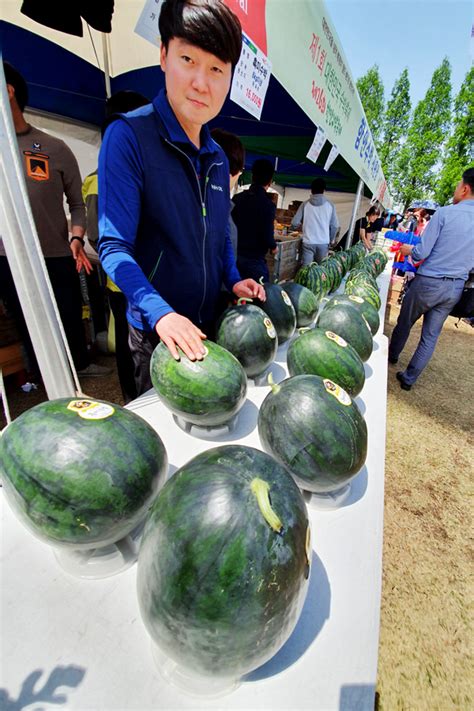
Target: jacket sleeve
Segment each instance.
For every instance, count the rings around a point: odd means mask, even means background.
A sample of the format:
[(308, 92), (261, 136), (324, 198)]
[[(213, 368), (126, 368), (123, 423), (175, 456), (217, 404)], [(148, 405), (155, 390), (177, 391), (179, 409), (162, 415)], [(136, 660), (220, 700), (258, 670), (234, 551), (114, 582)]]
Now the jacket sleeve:
[(421, 238), (421, 242), (414, 247), (411, 254), (412, 257), (415, 262), (426, 259), (431, 252), (439, 236), (443, 224), (442, 215), (442, 210), (438, 210), (433, 216), (425, 229)]
[(333, 242), (340, 225), (339, 224), (335, 207), (332, 203), (332, 210), (329, 227), (330, 242)]
[(303, 220), (304, 207), (306, 203), (307, 202), (302, 202), (298, 208), (298, 209), (292, 220), (291, 224), (291, 228), (294, 230), (296, 229), (302, 224)]
[(65, 144), (63, 145), (62, 168), (62, 175), (63, 187), (71, 217), (71, 225), (86, 228), (86, 210), (82, 196), (82, 182), (79, 167), (76, 159), (70, 148)]
[(226, 231), (226, 240), (223, 257), (223, 278), (224, 284), (229, 291), (232, 292), (233, 286), (238, 282), (242, 280), (236, 265), (235, 256), (230, 236), (230, 223), (229, 221)]
[(265, 222), (265, 229), (264, 242), (266, 245), (268, 250), (275, 249), (277, 245), (274, 236), (276, 208), (275, 204), (269, 199), (269, 204), (267, 209), (266, 207)]
[(138, 144), (130, 127), (124, 121), (115, 121), (106, 131), (99, 157), (99, 255), (104, 269), (116, 285), (122, 290), (130, 304), (139, 310), (152, 331), (160, 318), (173, 310), (152, 286), (134, 258), (136, 237), (140, 215), (143, 178), (143, 164)]

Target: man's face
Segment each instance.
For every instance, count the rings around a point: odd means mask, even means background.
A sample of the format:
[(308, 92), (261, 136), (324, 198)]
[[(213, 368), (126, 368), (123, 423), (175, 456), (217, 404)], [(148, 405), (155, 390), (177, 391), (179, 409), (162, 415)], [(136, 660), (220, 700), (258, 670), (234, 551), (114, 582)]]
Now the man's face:
[(168, 99), (179, 122), (188, 135), (198, 135), (202, 126), (216, 116), (220, 111), (230, 87), (232, 67), (230, 62), (225, 63), (214, 55), (199, 48), (179, 38), (172, 38), (169, 42), (167, 52), (162, 44), (160, 54), (161, 68), (165, 73), (166, 87)]

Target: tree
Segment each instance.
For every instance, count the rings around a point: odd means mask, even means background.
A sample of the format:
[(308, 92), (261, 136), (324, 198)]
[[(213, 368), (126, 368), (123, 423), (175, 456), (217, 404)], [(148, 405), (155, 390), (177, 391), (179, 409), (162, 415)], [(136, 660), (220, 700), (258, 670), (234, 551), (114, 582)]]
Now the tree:
[(433, 196), (437, 178), (437, 168), (442, 157), (444, 144), (449, 131), (451, 119), (451, 67), (446, 57), (441, 64), (433, 73), (431, 83), (424, 98), (419, 102), (414, 112), (412, 122), (408, 130), (407, 140), (397, 162), (396, 168), (400, 185), (400, 191), (406, 207), (412, 200)]
[(375, 145), (378, 151), (382, 127), (384, 107), (384, 88), (382, 80), (379, 73), (378, 65), (375, 65), (356, 81), (356, 84), (372, 135)]
[(436, 188), (435, 196), (437, 201), (442, 205), (446, 204), (453, 194), (456, 185), (459, 181), (464, 170), (470, 167), (474, 167), (474, 67), (471, 67), (466, 76), (454, 103), (453, 131), (447, 143), (446, 155), (439, 181)]
[(387, 104), (386, 110), (383, 119), (383, 138), (380, 142), (379, 154), (383, 171), (391, 193), (394, 196), (400, 193), (400, 188), (397, 176), (397, 164), (400, 159), (400, 152), (406, 139), (410, 121), (411, 102), (410, 97), (410, 83), (406, 67), (395, 83), (391, 93), (391, 97)]

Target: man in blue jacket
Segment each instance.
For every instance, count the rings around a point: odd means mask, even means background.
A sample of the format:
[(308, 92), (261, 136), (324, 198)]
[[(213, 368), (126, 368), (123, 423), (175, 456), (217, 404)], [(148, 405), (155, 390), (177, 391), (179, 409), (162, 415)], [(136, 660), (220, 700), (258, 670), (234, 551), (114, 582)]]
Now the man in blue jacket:
[(124, 115), (107, 129), (99, 156), (99, 253), (105, 270), (126, 296), (128, 303), (127, 317), (138, 395), (150, 388), (149, 361), (154, 348), (161, 338), (175, 358), (179, 358), (178, 346), (190, 360), (201, 359), (205, 352), (202, 342), (207, 332), (211, 333), (222, 282), (237, 296), (265, 298), (263, 288), (251, 279), (242, 280), (236, 267), (229, 236), (229, 166), (223, 151), (211, 137), (206, 123), (219, 113), (229, 90), (232, 72), (241, 55), (241, 26), (235, 14), (220, 0), (193, 1), (165, 0), (160, 14), (159, 27), (162, 44), (160, 52), (161, 67), (165, 74), (166, 91), (161, 91), (151, 104)]

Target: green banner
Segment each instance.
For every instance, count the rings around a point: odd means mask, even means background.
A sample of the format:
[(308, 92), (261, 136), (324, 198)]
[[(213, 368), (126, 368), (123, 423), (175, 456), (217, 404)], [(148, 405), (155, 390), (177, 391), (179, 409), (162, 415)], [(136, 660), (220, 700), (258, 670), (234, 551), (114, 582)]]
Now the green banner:
[(266, 0), (265, 10), (267, 54), (272, 63), (272, 73), (314, 122), (316, 127), (322, 127), (330, 143), (337, 146), (341, 155), (362, 179), (377, 199), (387, 206), (392, 202), (386, 188), (386, 183), (372, 137), (349, 66), (330, 18), (325, 3), (321, 0), (297, 0), (291, 3), (280, 0)]

